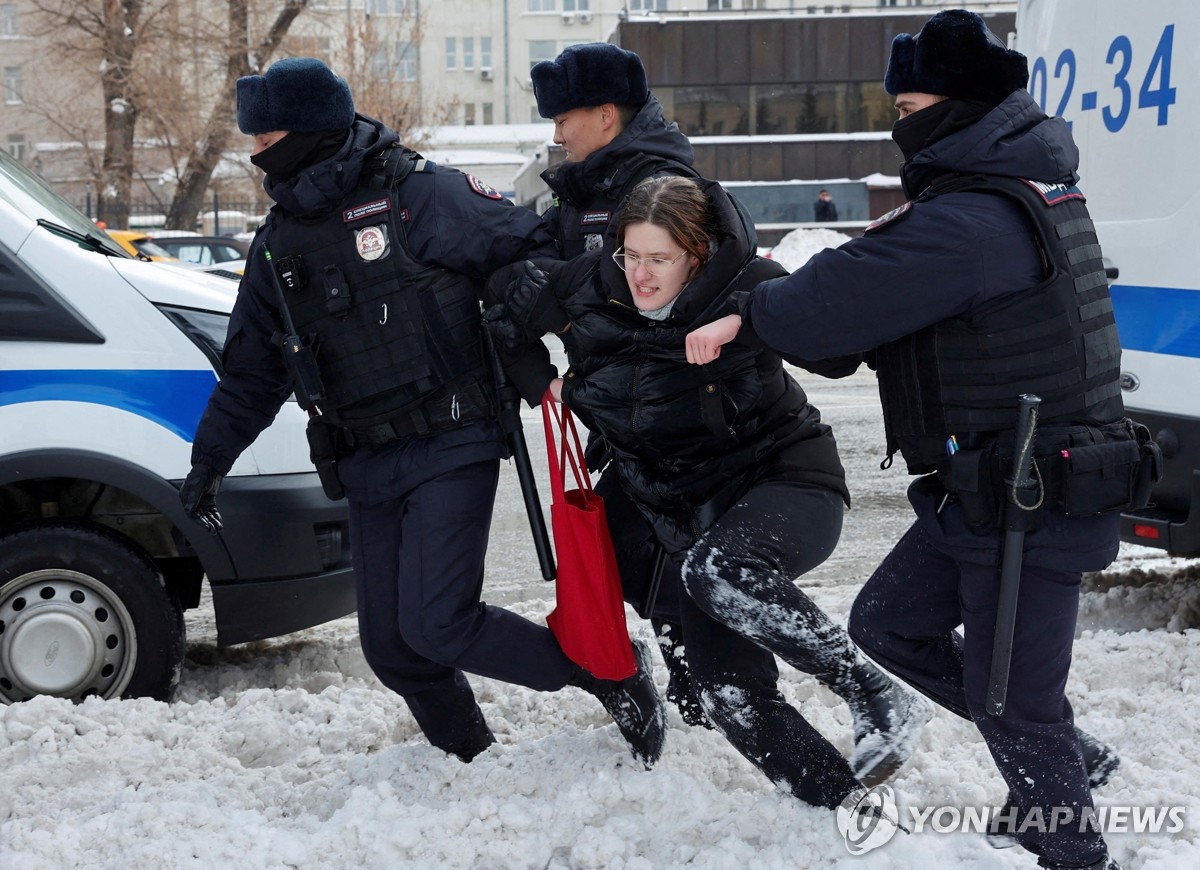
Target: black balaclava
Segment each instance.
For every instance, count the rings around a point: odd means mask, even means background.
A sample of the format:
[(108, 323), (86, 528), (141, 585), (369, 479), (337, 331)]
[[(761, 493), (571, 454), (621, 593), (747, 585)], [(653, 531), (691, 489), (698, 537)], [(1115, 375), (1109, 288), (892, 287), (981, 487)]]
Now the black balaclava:
[[(938, 102), (896, 121), (892, 129), (892, 137), (904, 156), (906, 163), (923, 150), (944, 138), (975, 123), (994, 108), (993, 104), (974, 100), (948, 99)], [(911, 198), (924, 189), (928, 183), (939, 170), (931, 165), (901, 173), (906, 194)]]
[(333, 131), (291, 132), (263, 151), (251, 156), (250, 162), (264, 171), (272, 182), (283, 182), (293, 178), (306, 168), (329, 158), (336, 154), (346, 142), (347, 129)]

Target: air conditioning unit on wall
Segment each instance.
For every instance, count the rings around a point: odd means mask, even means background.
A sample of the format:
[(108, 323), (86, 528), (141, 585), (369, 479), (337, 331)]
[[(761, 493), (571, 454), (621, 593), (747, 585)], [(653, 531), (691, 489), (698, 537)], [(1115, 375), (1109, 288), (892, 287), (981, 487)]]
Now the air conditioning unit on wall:
[(589, 24), (592, 20), (592, 13), (588, 11), (582, 11), (577, 14), (577, 18), (581, 24)]
[(492, 68), (481, 68), (479, 71), (480, 78), (483, 80), (492, 80)]

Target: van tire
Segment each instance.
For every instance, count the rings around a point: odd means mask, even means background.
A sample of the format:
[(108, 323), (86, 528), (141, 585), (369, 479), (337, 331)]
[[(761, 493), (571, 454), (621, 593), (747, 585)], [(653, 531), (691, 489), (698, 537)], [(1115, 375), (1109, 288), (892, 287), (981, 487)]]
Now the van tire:
[(168, 701), (178, 682), (185, 652), (185, 633), (182, 612), (152, 560), (120, 536), (102, 527), (71, 523), (38, 524), (0, 537), (0, 703), (18, 702), (42, 693), (77, 700), (87, 697), (148, 697)]

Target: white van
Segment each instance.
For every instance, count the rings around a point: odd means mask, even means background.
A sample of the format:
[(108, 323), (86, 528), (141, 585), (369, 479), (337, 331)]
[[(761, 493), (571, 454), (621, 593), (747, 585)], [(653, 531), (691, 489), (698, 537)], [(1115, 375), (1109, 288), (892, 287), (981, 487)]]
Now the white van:
[(1161, 446), (1165, 460), (1163, 478), (1154, 489), (1150, 508), (1123, 517), (1122, 538), (1185, 555), (1200, 555), (1200, 270), (1196, 240), (1200, 219), (1200, 7), (1194, 0), (1160, 0), (1136, 4), (1123, 0), (1022, 0), (1017, 17), (1016, 48), (1028, 56), (1031, 73), (1029, 91), (1047, 113), (1069, 120), (1081, 153), (1080, 185), (1086, 196), (1109, 267), (1111, 291), (1122, 348), (1122, 386), (1128, 415), (1146, 424)]
[(345, 505), (327, 500), (308, 458), (304, 413), (291, 401), (228, 474), (218, 500), (226, 526), (216, 538), (185, 517), (177, 491), (190, 466), (191, 440), (220, 369), (220, 353), (237, 287), (233, 281), (169, 265), (133, 260), (91, 222), (5, 153), (0, 151), (0, 704), (37, 695), (168, 698), (178, 680), (185, 648), (182, 610), (196, 606), (208, 576), (221, 646), (279, 635), (350, 613), (355, 609)]

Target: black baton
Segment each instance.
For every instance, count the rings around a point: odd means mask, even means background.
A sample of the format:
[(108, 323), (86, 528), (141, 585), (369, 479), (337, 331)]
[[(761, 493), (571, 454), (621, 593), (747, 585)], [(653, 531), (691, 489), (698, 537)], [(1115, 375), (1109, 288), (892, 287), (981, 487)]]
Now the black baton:
[(1032, 476), (1034, 461), (1033, 443), (1037, 425), (1038, 407), (1042, 399), (1035, 395), (1023, 394), (1018, 397), (1018, 417), (1011, 477), (1005, 481), (1005, 526), (1004, 545), (1001, 563), (999, 594), (989, 684), (986, 702), (987, 711), (994, 716), (1002, 715), (1005, 707), (1009, 676), (1022, 562), (1027, 512), (1037, 508), (1038, 504), (1026, 504), (1021, 498), (1022, 493), (1037, 493), (1038, 485)]
[(537, 487), (520, 417), (520, 396), (509, 381), (488, 329), (484, 323), (482, 331), (493, 364), (499, 404), (498, 419), (513, 456), (543, 578), (547, 581), (553, 581), (556, 576), (556, 567), (549, 536), (543, 516)]

